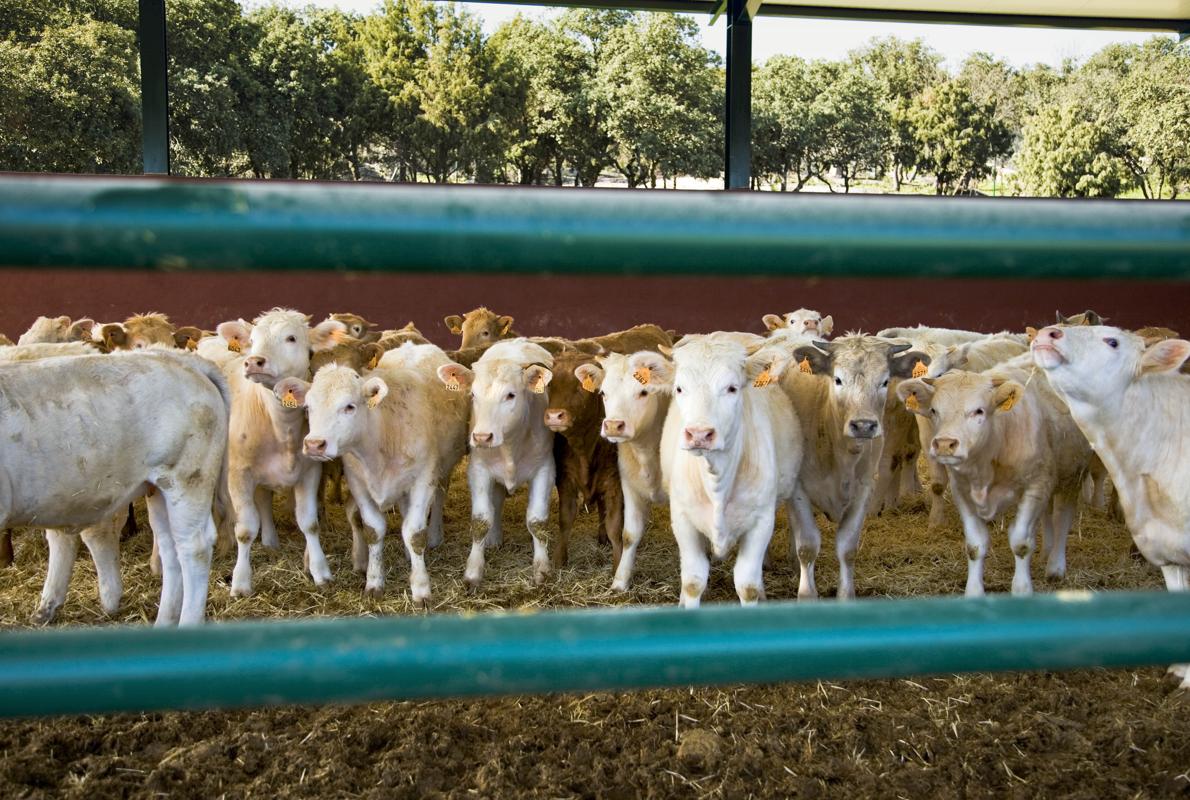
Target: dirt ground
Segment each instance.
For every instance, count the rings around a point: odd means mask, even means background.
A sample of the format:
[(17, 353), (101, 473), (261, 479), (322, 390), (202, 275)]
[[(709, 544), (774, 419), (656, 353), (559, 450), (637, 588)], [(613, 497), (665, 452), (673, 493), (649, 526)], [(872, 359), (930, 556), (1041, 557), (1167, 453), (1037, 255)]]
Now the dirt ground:
[[(0, 798), (275, 797), (762, 797), (847, 798), (1006, 797), (1190, 797), (1190, 702), (1163, 682), (1163, 668), (1054, 674), (948, 676), (907, 680), (712, 688), (460, 701), (385, 703), (363, 706), (130, 715), (0, 722)], [(433, 614), (497, 608), (549, 608), (677, 601), (677, 554), (662, 510), (656, 511), (640, 555), (637, 580), (626, 598), (610, 593), (610, 550), (594, 542), (595, 514), (581, 515), (569, 565), (542, 589), (532, 586), (523, 492), (506, 504), (506, 544), (490, 555), (486, 585), (474, 596), (462, 587), (468, 506), (462, 472), (451, 485), (446, 543), (427, 558), (435, 592)], [(302, 541), (280, 501), (276, 510), (283, 543), (278, 552), (255, 550), (256, 594), (232, 601), (227, 594), (233, 554), (217, 555), (209, 611), (214, 620), (257, 617), (413, 613), (398, 536), (387, 542), (388, 593), (380, 602), (362, 598), (363, 578), (350, 572), (349, 538), (342, 512), (332, 507), (323, 542), (336, 578), (331, 589), (317, 591), (301, 571)], [(965, 580), (965, 559), (956, 515), (945, 532), (928, 534), (924, 503), (920, 500), (868, 522), (857, 565), (857, 592), (865, 598), (961, 593)], [(1083, 509), (1071, 535), (1066, 587), (1094, 589), (1160, 588), (1160, 573), (1130, 551), (1127, 531), (1100, 512)], [(0, 625), (23, 626), (35, 605), (46, 565), (42, 537), (28, 533), (18, 537), (16, 565), (0, 574)], [(120, 622), (143, 623), (155, 615), (157, 586), (146, 565), (149, 541), (144, 533), (124, 544), (126, 596)], [(83, 554), (58, 625), (107, 623), (97, 608), (93, 567)], [(798, 571), (785, 560), (789, 530), (780, 520), (765, 581), (770, 599), (794, 598)], [(1013, 562), (1002, 526), (994, 539), (985, 582), (990, 593), (1009, 590)], [(714, 567), (706, 602), (735, 602), (728, 564)], [(837, 575), (828, 534), (818, 572), (820, 592), (832, 594)], [(1038, 591), (1053, 590), (1037, 561), (1033, 572)]]

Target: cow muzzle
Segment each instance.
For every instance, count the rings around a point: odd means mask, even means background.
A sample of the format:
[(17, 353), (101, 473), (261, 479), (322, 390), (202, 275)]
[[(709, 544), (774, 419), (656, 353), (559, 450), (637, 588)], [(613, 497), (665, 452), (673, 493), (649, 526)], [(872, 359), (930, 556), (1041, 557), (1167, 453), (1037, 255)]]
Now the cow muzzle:
[(269, 366), (266, 358), (262, 356), (249, 356), (244, 359), (243, 365), (244, 375), (248, 380), (261, 383), (275, 382), (275, 375), (269, 370)]
[(312, 460), (321, 461), (330, 461), (334, 456), (329, 451), (327, 439), (318, 437), (307, 436), (303, 441), (303, 453)]
[(715, 428), (707, 426), (689, 426), (684, 429), (683, 433), (682, 446), (684, 450), (703, 452), (715, 449), (719, 443)]
[(477, 431), (472, 433), (471, 437), (472, 443), (475, 447), (484, 448), (496, 447), (495, 434), (490, 432), (479, 432)]
[(946, 464), (957, 464), (962, 462), (963, 456), (960, 450), (960, 443), (958, 439), (938, 436), (934, 438), (931, 443), (931, 450), (934, 457), (939, 463)]
[(546, 426), (552, 431), (559, 433), (566, 431), (571, 427), (572, 420), (569, 412), (564, 409), (546, 409), (544, 416), (544, 421)]
[(625, 420), (611, 419), (604, 419), (602, 424), (601, 435), (606, 439), (613, 442), (619, 442), (628, 440), (632, 435)]
[(1038, 332), (1031, 345), (1031, 349), (1035, 363), (1044, 369), (1051, 369), (1065, 362), (1065, 358), (1058, 343), (1063, 339), (1064, 335), (1062, 331), (1055, 327), (1047, 327)]
[(853, 438), (860, 439), (871, 439), (881, 435), (880, 424), (878, 420), (870, 419), (851, 419), (847, 425), (847, 435)]

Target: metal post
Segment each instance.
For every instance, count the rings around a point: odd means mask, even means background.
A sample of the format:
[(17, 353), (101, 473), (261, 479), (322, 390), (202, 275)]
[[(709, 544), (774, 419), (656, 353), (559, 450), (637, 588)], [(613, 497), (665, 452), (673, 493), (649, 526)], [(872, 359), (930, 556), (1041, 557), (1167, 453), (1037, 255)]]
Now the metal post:
[(752, 24), (745, 0), (728, 0), (727, 18), (726, 67), (726, 116), (725, 189), (749, 189), (751, 174), (751, 78)]
[(166, 13), (164, 0), (139, 0), (139, 19), (144, 172), (148, 174), (169, 174), (168, 88), (166, 38)]

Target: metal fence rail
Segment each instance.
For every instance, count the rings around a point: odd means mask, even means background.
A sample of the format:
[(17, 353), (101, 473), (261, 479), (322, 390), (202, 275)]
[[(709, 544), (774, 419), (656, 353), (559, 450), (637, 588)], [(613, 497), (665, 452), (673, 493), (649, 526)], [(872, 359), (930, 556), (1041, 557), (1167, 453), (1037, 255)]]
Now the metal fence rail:
[(182, 630), (110, 627), (5, 634), (0, 652), (0, 716), (239, 707), (296, 703), (347, 703), (393, 699), (621, 689), (819, 679), (871, 678), (959, 672), (1137, 666), (1190, 660), (1190, 594), (1076, 592), (1031, 597), (947, 598), (810, 603), (778, 602), (757, 607), (711, 606), (692, 612), (669, 607), (511, 614), (231, 623)]
[(0, 266), (95, 267), (158, 269), (270, 269), (748, 275), (914, 276), (1190, 279), (1190, 204), (1167, 202), (970, 199), (866, 196), (776, 195), (771, 193), (583, 191), (520, 187), (419, 186), (129, 178), (34, 177), (0, 176)]

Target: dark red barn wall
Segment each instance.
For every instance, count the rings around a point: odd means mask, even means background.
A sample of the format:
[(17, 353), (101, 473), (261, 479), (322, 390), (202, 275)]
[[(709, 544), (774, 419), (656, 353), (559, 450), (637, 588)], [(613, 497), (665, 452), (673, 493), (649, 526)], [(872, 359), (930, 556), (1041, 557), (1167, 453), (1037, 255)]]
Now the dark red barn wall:
[(684, 332), (730, 329), (761, 331), (760, 315), (808, 307), (833, 315), (837, 331), (860, 329), (870, 332), (893, 325), (924, 324), (994, 331), (1051, 322), (1056, 308), (1070, 314), (1091, 307), (1121, 326), (1165, 325), (1190, 335), (1190, 283), (1070, 281), (920, 280), (587, 277), (349, 274), (327, 273), (167, 273), (33, 269), (0, 270), (0, 330), (15, 339), (37, 315), (90, 316), (101, 322), (117, 321), (137, 312), (162, 311), (177, 323), (211, 328), (221, 320), (253, 316), (273, 306), (295, 307), (320, 319), (330, 312), (353, 311), (392, 328), (413, 320), (424, 333), (443, 345), (453, 341), (441, 323), (442, 317), (483, 305), (516, 318), (516, 329), (524, 334), (590, 335), (649, 321)]

